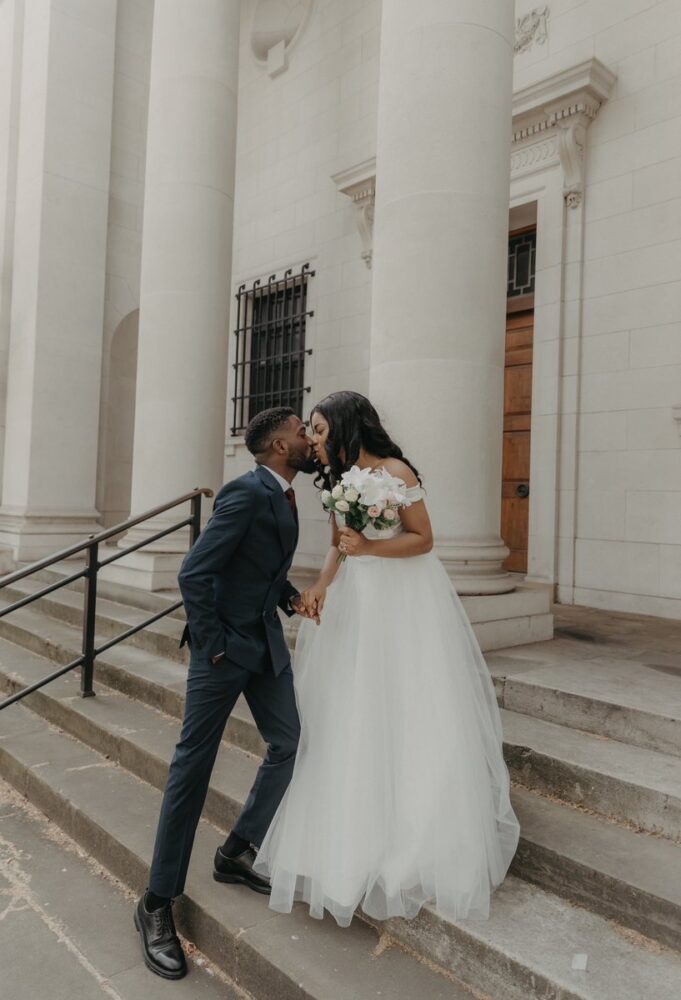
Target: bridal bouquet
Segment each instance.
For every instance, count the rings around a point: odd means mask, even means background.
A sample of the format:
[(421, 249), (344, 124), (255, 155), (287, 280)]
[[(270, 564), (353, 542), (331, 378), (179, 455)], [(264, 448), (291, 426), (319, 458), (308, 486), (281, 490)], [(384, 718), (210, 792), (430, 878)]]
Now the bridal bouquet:
[[(321, 497), (324, 508), (343, 517), (346, 526), (360, 533), (369, 524), (379, 531), (393, 527), (399, 519), (399, 508), (410, 506), (411, 502), (406, 495), (406, 486), (403, 480), (392, 476), (384, 469), (377, 470), (361, 469), (353, 465), (350, 470), (343, 474), (340, 481), (331, 491), (323, 489)], [(338, 562), (342, 562), (346, 557), (346, 553), (341, 553), (338, 558)]]

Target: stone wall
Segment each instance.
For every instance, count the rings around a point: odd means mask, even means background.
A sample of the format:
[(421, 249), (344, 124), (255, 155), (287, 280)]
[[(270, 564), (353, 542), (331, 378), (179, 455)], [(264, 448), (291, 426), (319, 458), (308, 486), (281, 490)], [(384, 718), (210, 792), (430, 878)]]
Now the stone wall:
[[(380, 4), (377, 0), (316, 0), (300, 38), (290, 52), (287, 69), (272, 78), (258, 61), (252, 49), (253, 19), (259, 4), (249, 0), (243, 6), (241, 38), (235, 212), (233, 287), (299, 265), (309, 260), (316, 273), (310, 284), (309, 307), (316, 312), (307, 329), (307, 344), (313, 351), (306, 366), (306, 407), (330, 391), (346, 387), (367, 392), (371, 273), (361, 256), (362, 244), (351, 200), (339, 192), (331, 176), (375, 156)], [(316, 564), (328, 541), (327, 526), (310, 485), (300, 483), (303, 527), (298, 562)], [(231, 441), (228, 428), (225, 479), (252, 467), (250, 457), (238, 439)], [(233, 376), (230, 371), (229, 396), (233, 395)], [(228, 426), (233, 416), (228, 402)]]
[[(681, 4), (676, 0), (588, 0), (555, 0), (550, 4), (546, 40), (536, 40), (516, 57), (515, 88), (521, 88), (593, 55), (617, 75), (614, 90), (588, 130), (586, 149), (581, 334), (579, 349), (572, 354), (566, 390), (574, 393), (578, 413), (573, 598), (576, 603), (681, 618), (681, 428), (672, 408), (681, 402)], [(524, 1), (517, 4), (518, 17), (543, 8)], [(556, 284), (543, 308), (562, 292)]]

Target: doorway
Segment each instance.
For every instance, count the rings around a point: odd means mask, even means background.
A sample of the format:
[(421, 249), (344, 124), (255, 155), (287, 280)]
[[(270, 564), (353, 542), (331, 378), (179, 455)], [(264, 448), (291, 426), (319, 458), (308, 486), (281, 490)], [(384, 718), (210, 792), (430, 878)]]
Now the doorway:
[(534, 291), (536, 248), (536, 226), (528, 226), (511, 232), (509, 236), (509, 250), (505, 347), (503, 447), (502, 467), (501, 536), (510, 552), (503, 565), (510, 572), (527, 573), (530, 481), (530, 452), (534, 315)]

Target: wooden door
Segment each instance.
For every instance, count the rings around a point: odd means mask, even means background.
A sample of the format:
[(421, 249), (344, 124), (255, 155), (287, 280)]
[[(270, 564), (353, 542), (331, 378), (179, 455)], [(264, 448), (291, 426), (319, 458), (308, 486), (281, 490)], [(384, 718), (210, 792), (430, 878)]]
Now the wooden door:
[(510, 552), (503, 567), (509, 571), (527, 573), (527, 563), (529, 495), (530, 475), (530, 442), (532, 375), (533, 308), (518, 312), (509, 312), (507, 317), (505, 365), (501, 527), (501, 535)]

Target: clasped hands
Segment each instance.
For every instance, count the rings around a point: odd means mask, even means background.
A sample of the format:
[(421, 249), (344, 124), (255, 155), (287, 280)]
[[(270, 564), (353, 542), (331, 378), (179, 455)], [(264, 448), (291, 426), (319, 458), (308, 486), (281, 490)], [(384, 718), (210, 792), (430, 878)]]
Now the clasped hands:
[[(297, 613), (303, 617), (312, 619), (319, 625), (326, 597), (327, 587), (318, 581), (291, 601), (291, 605)], [(360, 555), (366, 552), (368, 548), (368, 541), (364, 535), (348, 527), (344, 526), (338, 529), (340, 537), (338, 547), (339, 552), (346, 556), (353, 556)]]

